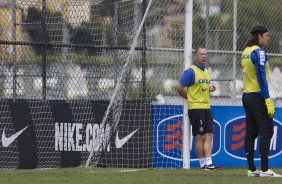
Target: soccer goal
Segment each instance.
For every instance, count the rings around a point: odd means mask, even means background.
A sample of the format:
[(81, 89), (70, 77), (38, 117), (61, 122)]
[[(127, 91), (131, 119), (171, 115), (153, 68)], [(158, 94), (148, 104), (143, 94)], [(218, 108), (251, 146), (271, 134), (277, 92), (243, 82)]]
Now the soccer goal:
[[(185, 102), (174, 90), (184, 70), (191, 64), (193, 49), (200, 45), (208, 48), (209, 54), (207, 66), (212, 78), (212, 83), (217, 86), (217, 91), (211, 96), (211, 104), (215, 106), (241, 106), (242, 83), (240, 69), (240, 52), (249, 36), (245, 31), (251, 29), (253, 21), (263, 23), (267, 20), (272, 20), (276, 23), (268, 26), (270, 30), (278, 30), (281, 20), (267, 14), (263, 15), (251, 10), (256, 3), (239, 0), (213, 1), (193, 0), (24, 0), (12, 2), (8, 0), (1, 2), (0, 39), (0, 61), (0, 132), (2, 136), (0, 142), (0, 168), (36, 168), (81, 167), (156, 168), (181, 168), (198, 167), (197, 155), (194, 149), (195, 141), (191, 136), (189, 126), (184, 126)], [(274, 74), (270, 79), (271, 96), (276, 99), (275, 103), (279, 106), (281, 79), (280, 64), (281, 56), (278, 40), (269, 47), (269, 55), (274, 61), (270, 68)], [(217, 154), (220, 149), (224, 151), (221, 134), (223, 130), (221, 123), (215, 120), (215, 134), (213, 154)], [(258, 0), (264, 5), (261, 12), (282, 12), (272, 8), (267, 0)], [(272, 31), (273, 41), (281, 38), (279, 31)], [(279, 6), (280, 2), (275, 0), (270, 4)]]
[[(153, 119), (162, 118), (169, 114), (181, 113), (183, 101), (175, 92), (175, 87), (184, 67), (184, 24), (185, 2), (170, 0), (88, 0), (42, 1), (24, 0), (8, 8), (5, 12), (6, 19), (2, 21), (5, 28), (12, 30), (11, 37), (2, 38), (1, 44), (7, 48), (1, 66), (5, 72), (1, 111), (5, 116), (1, 127), (1, 131), (5, 130), (7, 137), (11, 136), (20, 131), (19, 135), (10, 146), (0, 148), (3, 167), (12, 163), (11, 167), (24, 167), (29, 157), (34, 157), (28, 167), (45, 168), (67, 166), (128, 167), (145, 168), (152, 167), (156, 132), (152, 133), (157, 125), (152, 124)], [(168, 124), (161, 125), (159, 145), (163, 151), (171, 153), (180, 163), (167, 163), (171, 166), (181, 167), (182, 151), (182, 117), (178, 116), (176, 127), (171, 133), (170, 140), (165, 141), (164, 129)], [(18, 120), (12, 121), (15, 109), (11, 105), (20, 100), (24, 102), (22, 108), (26, 108), (26, 116), (18, 115)], [(9, 25), (9, 17), (17, 24)], [(19, 125), (21, 120), (25, 121), (26, 126)], [(24, 140), (33, 142), (26, 146)], [(174, 138), (173, 131), (180, 133)], [(160, 108), (165, 112), (157, 112)], [(12, 120), (9, 125), (8, 117)]]

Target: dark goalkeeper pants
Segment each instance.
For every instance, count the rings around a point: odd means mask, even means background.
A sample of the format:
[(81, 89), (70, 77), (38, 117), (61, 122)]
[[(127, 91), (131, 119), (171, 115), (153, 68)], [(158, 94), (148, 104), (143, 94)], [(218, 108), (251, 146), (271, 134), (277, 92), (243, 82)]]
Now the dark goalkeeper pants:
[(246, 114), (246, 127), (245, 146), (245, 150), (248, 163), (249, 170), (255, 171), (256, 169), (254, 162), (254, 143), (259, 134), (260, 138), (259, 146), (261, 157), (261, 170), (264, 171), (268, 170), (268, 159), (270, 144), (273, 133), (273, 119), (268, 117), (267, 110), (263, 96), (259, 94), (249, 93), (244, 93), (242, 98), (243, 104), (244, 109)]

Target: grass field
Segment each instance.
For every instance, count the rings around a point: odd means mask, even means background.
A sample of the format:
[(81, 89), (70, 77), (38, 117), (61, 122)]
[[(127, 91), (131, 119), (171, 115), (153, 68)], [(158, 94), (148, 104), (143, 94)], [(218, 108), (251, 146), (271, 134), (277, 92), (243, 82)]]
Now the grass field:
[[(234, 184), (246, 184), (250, 183), (255, 184), (264, 184), (268, 183), (275, 184), (282, 184), (282, 178), (250, 178), (246, 176), (246, 169), (240, 169), (228, 168), (223, 170), (213, 171), (202, 171), (198, 169), (192, 169), (188, 170), (180, 169), (143, 169), (145, 170), (137, 169), (122, 169), (100, 168), (89, 169), (81, 168), (68, 168), (64, 169), (34, 170), (0, 170), (0, 184), (50, 184), (122, 184), (141, 184), (145, 183), (152, 184), (197, 184)], [(279, 174), (282, 174), (282, 168), (276, 168), (273, 170)]]

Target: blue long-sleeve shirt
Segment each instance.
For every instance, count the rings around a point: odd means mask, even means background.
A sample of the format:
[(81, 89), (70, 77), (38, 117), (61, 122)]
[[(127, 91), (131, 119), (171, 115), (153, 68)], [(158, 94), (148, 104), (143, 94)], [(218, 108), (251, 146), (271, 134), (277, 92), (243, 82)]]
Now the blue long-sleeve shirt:
[(262, 94), (265, 99), (270, 98), (269, 92), (267, 79), (266, 74), (266, 66), (265, 68), (267, 61), (268, 63), (268, 57), (266, 53), (260, 48), (256, 49), (251, 53), (251, 60), (252, 62), (255, 66), (256, 71), (256, 75), (259, 86), (261, 90), (262, 91), (256, 93)]

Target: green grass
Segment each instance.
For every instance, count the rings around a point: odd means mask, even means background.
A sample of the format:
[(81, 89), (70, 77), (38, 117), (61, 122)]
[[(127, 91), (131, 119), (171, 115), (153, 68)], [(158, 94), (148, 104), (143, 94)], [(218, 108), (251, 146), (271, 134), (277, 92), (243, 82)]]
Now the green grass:
[[(149, 169), (126, 172), (133, 169), (124, 169), (96, 168), (92, 169), (76, 168), (68, 168), (66, 169), (33, 170), (0, 170), (0, 183), (3, 184), (51, 184), (134, 184), (141, 184), (145, 183), (152, 184), (188, 184), (192, 183), (199, 184), (236, 184), (246, 184), (250, 183), (255, 184), (264, 184), (268, 183), (275, 184), (282, 183), (282, 178), (250, 178), (246, 176), (246, 169), (237, 169), (231, 168), (215, 171), (202, 171), (198, 169), (192, 169), (188, 170), (180, 169)], [(278, 173), (282, 174), (282, 168), (275, 168), (274, 171)]]

